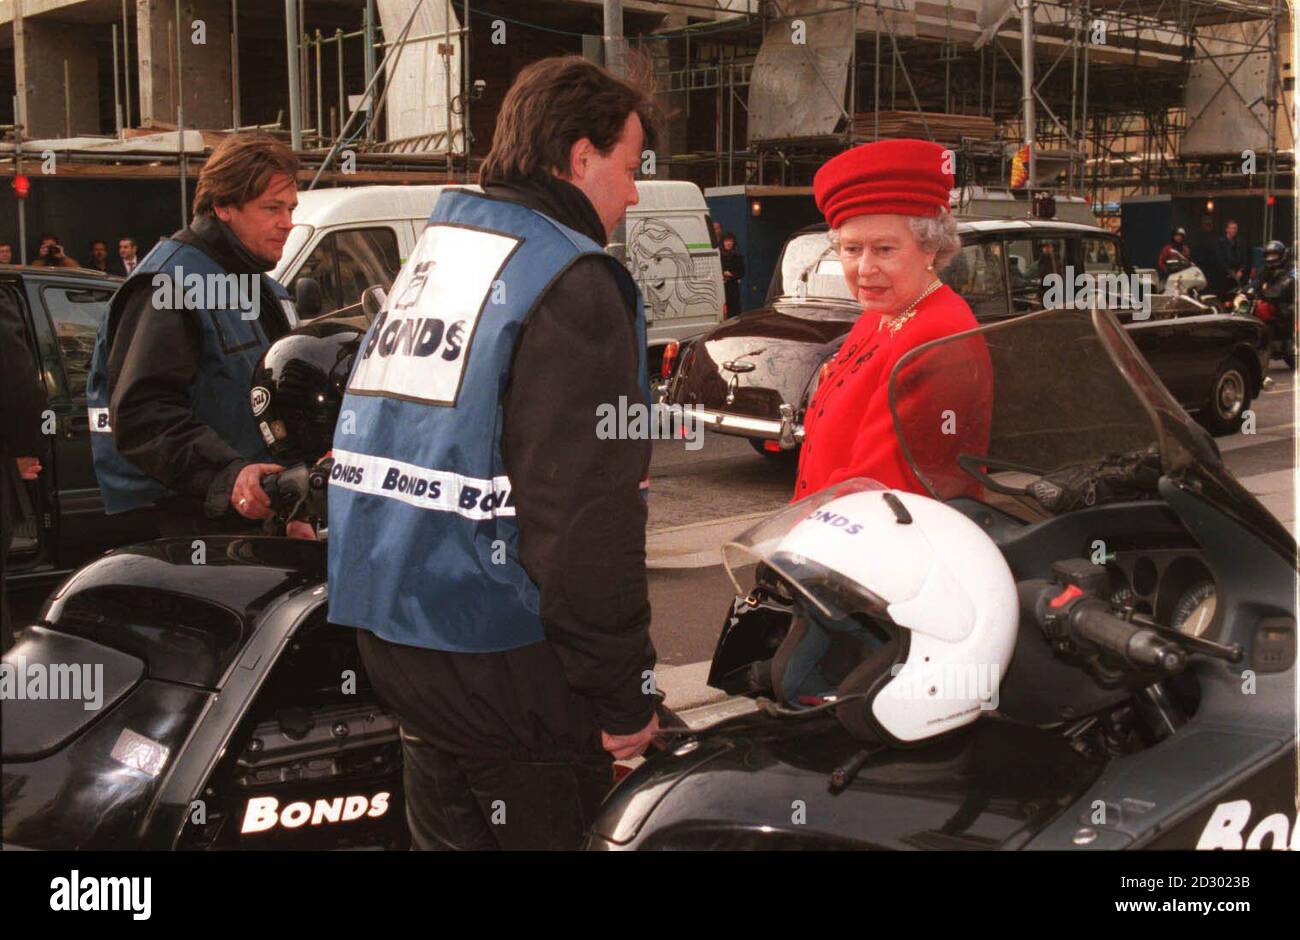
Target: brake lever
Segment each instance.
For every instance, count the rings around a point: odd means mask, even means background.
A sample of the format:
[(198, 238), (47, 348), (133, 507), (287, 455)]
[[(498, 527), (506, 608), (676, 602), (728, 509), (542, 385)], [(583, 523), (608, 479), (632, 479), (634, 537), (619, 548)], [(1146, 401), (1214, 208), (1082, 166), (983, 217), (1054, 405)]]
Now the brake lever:
[(1184, 647), (1188, 651), (1202, 654), (1232, 663), (1241, 663), (1244, 659), (1244, 649), (1241, 644), (1235, 643), (1226, 645), (1192, 635), (1159, 623), (1147, 615), (1131, 612), (1127, 618), (1132, 622), (1153, 630)]

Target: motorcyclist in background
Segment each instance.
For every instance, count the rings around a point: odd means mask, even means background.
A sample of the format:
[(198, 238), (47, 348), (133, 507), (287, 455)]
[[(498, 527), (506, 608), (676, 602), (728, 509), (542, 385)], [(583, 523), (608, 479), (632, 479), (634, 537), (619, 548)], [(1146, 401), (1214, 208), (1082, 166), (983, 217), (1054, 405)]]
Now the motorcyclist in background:
[(1283, 357), (1291, 368), (1295, 368), (1294, 313), (1296, 282), (1296, 273), (1294, 260), (1282, 241), (1272, 240), (1263, 247), (1263, 266), (1254, 273), (1251, 282), (1256, 297), (1264, 299), (1274, 307), (1274, 314), (1269, 321), (1271, 341), (1280, 345)]

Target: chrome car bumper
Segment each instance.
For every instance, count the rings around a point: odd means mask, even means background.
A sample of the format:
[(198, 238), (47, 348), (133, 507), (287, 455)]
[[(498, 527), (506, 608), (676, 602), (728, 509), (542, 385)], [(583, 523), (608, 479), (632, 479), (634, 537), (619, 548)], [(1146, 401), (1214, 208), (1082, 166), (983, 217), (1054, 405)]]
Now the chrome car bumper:
[(698, 421), (703, 422), (705, 428), (720, 433), (778, 442), (784, 450), (792, 449), (802, 442), (804, 435), (803, 425), (795, 422), (793, 407), (784, 403), (780, 408), (782, 416), (780, 420), (765, 419), (738, 415), (697, 407), (693, 409)]

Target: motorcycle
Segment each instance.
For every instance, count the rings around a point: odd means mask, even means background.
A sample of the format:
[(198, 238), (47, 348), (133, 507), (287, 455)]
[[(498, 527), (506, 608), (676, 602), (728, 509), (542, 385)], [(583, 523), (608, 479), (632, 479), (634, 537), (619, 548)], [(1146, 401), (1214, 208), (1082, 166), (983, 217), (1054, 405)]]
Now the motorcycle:
[(1291, 370), (1296, 368), (1297, 326), (1294, 313), (1294, 303), (1296, 276), (1293, 269), (1266, 285), (1250, 284), (1233, 298), (1233, 309), (1236, 314), (1254, 316), (1268, 326), (1270, 353), (1272, 357), (1282, 359)]
[[(673, 737), (608, 796), (588, 840), (588, 849), (1031, 849), (1300, 848), (1295, 754), (1296, 546), (1293, 536), (1226, 472), (1214, 441), (1178, 407), (1110, 313), (1051, 309), (925, 344), (901, 359), (890, 377), (890, 402), (905, 387), (910, 408), (893, 415), (912, 469), (931, 495), (974, 521), (1000, 551), (1016, 582), (1019, 610), (1013, 653), (988, 707), (968, 726), (916, 742), (865, 743), (841, 714), (836, 694), (789, 708), (773, 691), (773, 659), (794, 619), (794, 592), (764, 559), (774, 523), (765, 521), (724, 547), (737, 595), (723, 621), (707, 680), (712, 687), (753, 700), (751, 712)], [(988, 452), (952, 454), (934, 446), (924, 394), (942, 409), (946, 376), (971, 368), (990, 370), (991, 392)], [(782, 512), (807, 517), (816, 510), (816, 495)]]
[(1216, 295), (1202, 293), (1208, 286), (1208, 281), (1203, 271), (1192, 261), (1179, 255), (1173, 255), (1166, 260), (1166, 275), (1161, 292), (1162, 296), (1184, 298), (1207, 312), (1222, 313), (1222, 304)]

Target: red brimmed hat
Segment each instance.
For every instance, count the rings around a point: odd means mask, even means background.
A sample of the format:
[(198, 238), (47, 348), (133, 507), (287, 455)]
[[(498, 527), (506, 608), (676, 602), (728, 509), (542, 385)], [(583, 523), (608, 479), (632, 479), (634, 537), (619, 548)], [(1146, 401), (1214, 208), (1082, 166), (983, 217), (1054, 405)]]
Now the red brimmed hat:
[(945, 148), (935, 143), (917, 139), (896, 139), (861, 145), (837, 155), (819, 169), (814, 178), (815, 203), (833, 229), (854, 216), (873, 214), (890, 214), (933, 217), (949, 207), (949, 192), (955, 183), (953, 174), (945, 171)]

